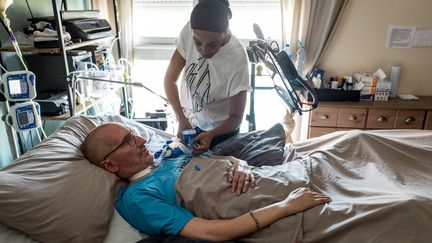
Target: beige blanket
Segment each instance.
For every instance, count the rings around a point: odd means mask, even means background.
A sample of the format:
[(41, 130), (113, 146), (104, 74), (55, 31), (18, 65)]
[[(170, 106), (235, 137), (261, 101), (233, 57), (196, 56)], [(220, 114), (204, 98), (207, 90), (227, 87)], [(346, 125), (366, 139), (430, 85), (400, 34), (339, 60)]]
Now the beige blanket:
[(230, 218), (283, 199), (295, 188), (303, 186), (322, 192), (332, 197), (332, 202), (280, 220), (268, 227), (240, 240), (246, 242), (431, 242), (432, 238), (432, 131), (403, 130), (393, 131), (356, 131), (335, 133), (291, 146), (291, 155), (294, 159), (280, 166), (254, 168), (254, 172), (258, 179), (256, 188), (238, 197), (231, 193), (229, 185), (226, 181), (226, 172), (229, 166), (228, 161), (212, 161), (208, 159), (193, 159), (180, 177), (176, 187), (178, 202), (193, 212), (196, 216), (213, 219)]

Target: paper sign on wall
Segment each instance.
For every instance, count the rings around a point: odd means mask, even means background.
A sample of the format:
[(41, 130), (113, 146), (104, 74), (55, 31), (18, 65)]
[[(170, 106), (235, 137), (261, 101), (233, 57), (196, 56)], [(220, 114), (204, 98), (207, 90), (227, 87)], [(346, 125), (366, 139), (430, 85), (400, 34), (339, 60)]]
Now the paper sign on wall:
[(415, 36), (413, 45), (416, 47), (428, 47), (432, 46), (432, 30), (428, 29), (430, 30), (417, 30)]
[(387, 48), (408, 48), (412, 47), (413, 42), (416, 31), (416, 27), (412, 26), (404, 26), (390, 25), (388, 31), (386, 45)]

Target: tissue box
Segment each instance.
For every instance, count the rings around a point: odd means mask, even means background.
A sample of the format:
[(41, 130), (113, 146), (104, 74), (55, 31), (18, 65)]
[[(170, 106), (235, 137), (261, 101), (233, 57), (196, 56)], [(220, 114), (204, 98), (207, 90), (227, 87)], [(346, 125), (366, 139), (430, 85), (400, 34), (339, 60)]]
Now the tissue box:
[(370, 86), (364, 86), (361, 90), (360, 94), (361, 96), (368, 95), (373, 95), (375, 94), (377, 90), (376, 87)]
[(377, 78), (372, 76), (371, 74), (367, 73), (354, 73), (354, 78), (357, 82), (361, 82), (365, 85), (363, 86), (370, 86), (375, 87), (377, 84), (378, 79)]

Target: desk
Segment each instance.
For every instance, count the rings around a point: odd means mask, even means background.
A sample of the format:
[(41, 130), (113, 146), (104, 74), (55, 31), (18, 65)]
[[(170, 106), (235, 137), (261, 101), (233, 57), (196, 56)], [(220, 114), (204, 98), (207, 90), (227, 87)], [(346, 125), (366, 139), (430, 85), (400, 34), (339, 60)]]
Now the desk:
[(308, 137), (310, 138), (319, 136), (336, 131), (358, 129), (368, 130), (373, 129), (423, 129), (432, 130), (432, 96), (420, 96), (418, 100), (403, 100), (397, 97), (386, 101), (381, 101), (337, 102), (319, 102), (318, 108), (312, 111), (309, 122)]

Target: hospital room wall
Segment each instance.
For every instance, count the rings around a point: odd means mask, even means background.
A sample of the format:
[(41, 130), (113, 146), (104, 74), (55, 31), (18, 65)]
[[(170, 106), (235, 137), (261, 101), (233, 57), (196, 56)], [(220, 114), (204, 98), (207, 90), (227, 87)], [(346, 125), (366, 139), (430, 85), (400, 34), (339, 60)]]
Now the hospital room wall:
[[(28, 24), (27, 19), (31, 17), (30, 13), (27, 7), (25, 0), (14, 0), (12, 5), (7, 9), (6, 13), (11, 22), (11, 26), (16, 36), (18, 31), (22, 31)], [(8, 164), (14, 159), (9, 145), (4, 122), (0, 120), (0, 168)], [(45, 0), (32, 0), (28, 1), (34, 17), (51, 16), (53, 15), (52, 8), (52, 2)], [(18, 70), (22, 68), (17, 64), (19, 63), (15, 55), (7, 54), (3, 54), (3, 61), (9, 71)], [(90, 0), (72, 0), (67, 1), (69, 9), (73, 10), (86, 9), (90, 9)], [(0, 39), (3, 46), (7, 45), (8, 39), (6, 31), (1, 27), (0, 34)], [(48, 122), (45, 129), (49, 134), (59, 126), (59, 123)], [(2, 111), (0, 111), (0, 117), (3, 116)], [(59, 4), (61, 0), (56, 0)]]
[(348, 5), (343, 15), (339, 26), (332, 42), (318, 66), (326, 70), (326, 75), (345, 74), (351, 74), (358, 71), (374, 72), (380, 67), (389, 75), (392, 64), (397, 64), (401, 65), (401, 74), (399, 82), (398, 94), (432, 95), (432, 69), (432, 47), (402, 48), (386, 48), (385, 44), (387, 36), (388, 27), (391, 25), (414, 26), (418, 29), (422, 28), (427, 29), (432, 29), (432, 19), (431, 14), (432, 4), (432, 0), (378, 0), (351, 0)]

